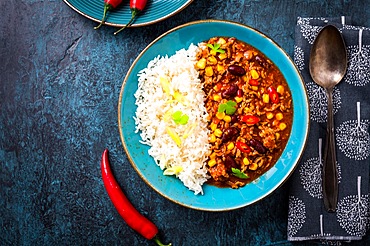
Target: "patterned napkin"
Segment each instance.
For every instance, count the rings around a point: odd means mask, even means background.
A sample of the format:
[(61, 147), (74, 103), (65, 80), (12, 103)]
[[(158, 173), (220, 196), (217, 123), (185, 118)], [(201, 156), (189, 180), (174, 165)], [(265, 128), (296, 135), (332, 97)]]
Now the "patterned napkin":
[[(359, 240), (366, 234), (369, 227), (369, 183), (370, 139), (369, 129), (370, 121), (370, 28), (348, 25), (348, 18), (298, 18), (296, 29), (296, 37), (294, 53), (294, 60), (305, 82), (310, 104), (310, 117), (311, 121), (309, 137), (306, 149), (295, 172), (290, 179), (289, 211), (288, 220), (288, 240), (293, 241), (313, 240), (332, 241), (346, 240), (344, 241)], [(338, 27), (342, 33), (346, 44), (348, 57), (348, 69), (344, 79), (334, 89), (333, 98), (334, 110), (335, 132), (339, 186), (339, 194), (337, 208), (335, 213), (328, 213), (325, 209), (322, 197), (322, 159), (326, 134), (327, 102), (325, 91), (313, 81), (309, 73), (308, 64), (310, 51), (314, 40), (321, 28), (329, 23)]]

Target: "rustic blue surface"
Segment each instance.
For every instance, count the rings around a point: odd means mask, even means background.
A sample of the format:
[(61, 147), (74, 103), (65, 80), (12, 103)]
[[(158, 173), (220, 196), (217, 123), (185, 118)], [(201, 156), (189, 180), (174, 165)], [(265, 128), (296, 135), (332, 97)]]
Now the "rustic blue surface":
[[(137, 209), (159, 226), (163, 241), (180, 245), (303, 245), (286, 241), (288, 183), (264, 200), (257, 204), (234, 211), (217, 213), (197, 211), (182, 207), (167, 200), (155, 192), (141, 180), (128, 161), (119, 138), (117, 118), (117, 103), (122, 81), (134, 59), (151, 41), (164, 32), (183, 23), (200, 19), (225, 19), (239, 22), (255, 27), (271, 37), (292, 56), (294, 44), (294, 28), (297, 16), (351, 16), (355, 25), (370, 26), (370, 1), (352, 0), (339, 1), (269, 0), (238, 1), (234, 0), (196, 0), (179, 14), (155, 25), (127, 30), (117, 36), (111, 35), (116, 29), (105, 26), (97, 31), (92, 28), (97, 24), (72, 11), (64, 2), (56, 0), (7, 0), (0, 3), (2, 11), (0, 18), (0, 164), (0, 245), (153, 245), (130, 229), (119, 216), (109, 199), (102, 184), (99, 164), (103, 148), (109, 148), (112, 167), (119, 183)], [(352, 244), (357, 245), (370, 244), (370, 239), (368, 235), (364, 240)]]

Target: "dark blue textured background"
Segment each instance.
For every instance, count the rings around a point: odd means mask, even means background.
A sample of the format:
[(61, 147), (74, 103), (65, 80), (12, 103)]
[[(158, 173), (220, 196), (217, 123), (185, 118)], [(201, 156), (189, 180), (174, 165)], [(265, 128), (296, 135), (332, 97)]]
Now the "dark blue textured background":
[[(112, 167), (119, 183), (137, 209), (159, 226), (163, 241), (179, 245), (300, 245), (303, 243), (288, 243), (286, 239), (289, 182), (284, 185), (270, 196), (257, 204), (230, 212), (203, 212), (182, 207), (163, 198), (143, 182), (128, 162), (119, 138), (117, 118), (117, 104), (122, 81), (134, 59), (151, 41), (164, 32), (183, 23), (200, 19), (224, 19), (241, 22), (258, 29), (271, 37), (292, 56), (294, 45), (294, 28), (297, 16), (334, 16), (347, 15), (352, 17), (354, 25), (370, 26), (370, 1), (353, 0), (333, 1), (309, 0), (250, 0), (196, 0), (179, 14), (159, 23), (145, 27), (128, 29), (116, 37), (111, 34), (117, 29), (105, 26), (96, 32), (93, 28), (96, 24), (75, 12), (60, 0), (8, 0), (0, 2), (0, 164), (0, 245), (153, 245), (129, 228), (119, 216), (108, 197), (102, 183), (99, 164), (103, 148), (109, 148)], [(364, 240), (352, 244), (357, 245), (370, 244), (370, 239), (368, 235)]]

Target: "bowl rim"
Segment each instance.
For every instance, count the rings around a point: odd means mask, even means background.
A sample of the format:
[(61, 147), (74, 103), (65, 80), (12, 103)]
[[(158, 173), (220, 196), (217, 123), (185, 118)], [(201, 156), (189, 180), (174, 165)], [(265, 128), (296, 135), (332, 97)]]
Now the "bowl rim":
[[(134, 60), (126, 74), (121, 87), (118, 103), (118, 126), (120, 135), (120, 139), (128, 159), (131, 165), (146, 184), (162, 196), (171, 201), (179, 205), (189, 208), (202, 211), (218, 212), (221, 211), (229, 211), (252, 205), (262, 200), (270, 195), (280, 188), (289, 178), (294, 172), (298, 165), (298, 164), (302, 157), (307, 144), (310, 126), (310, 108), (307, 92), (303, 78), (296, 65), (286, 51), (277, 43), (271, 38), (267, 36), (267, 35), (256, 29), (247, 25), (233, 21), (228, 20), (208, 19), (206, 20), (200, 20), (188, 22), (175, 27), (165, 32), (156, 38), (145, 47)], [(295, 163), (282, 180), (267, 192), (251, 202), (232, 207), (219, 209), (206, 208), (202, 208), (186, 204), (183, 203), (174, 199), (160, 191), (146, 179), (136, 165), (130, 154), (126, 144), (122, 130), (121, 114), (122, 100), (128, 78), (135, 66), (148, 49), (160, 40), (171, 33), (186, 27), (205, 23), (223, 23), (241, 26), (241, 27), (249, 29), (264, 38), (268, 40), (279, 49), (288, 60), (291, 65), (293, 65), (294, 71), (302, 84), (303, 93), (305, 96), (304, 101), (306, 102), (305, 107), (307, 110), (306, 114), (307, 116), (307, 129), (304, 135), (303, 144)]]
[[(183, 5), (174, 11), (163, 16), (162, 17), (141, 23), (131, 23), (133, 24), (127, 27), (128, 28), (141, 27), (151, 25), (165, 20), (179, 13), (189, 6), (194, 0), (184, 0), (184, 1)], [(78, 8), (70, 1), (72, 0), (63, 0), (68, 6), (76, 12), (84, 17), (100, 24), (101, 20), (102, 19), (98, 19), (92, 16)], [(104, 25), (115, 27), (119, 27), (118, 28), (126, 26), (126, 24), (122, 24), (116, 23), (110, 21), (106, 21), (105, 20)]]

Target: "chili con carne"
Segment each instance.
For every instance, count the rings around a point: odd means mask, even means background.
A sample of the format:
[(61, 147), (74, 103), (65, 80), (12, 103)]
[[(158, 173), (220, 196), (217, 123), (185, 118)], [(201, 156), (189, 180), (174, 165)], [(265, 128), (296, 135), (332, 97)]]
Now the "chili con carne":
[[(260, 51), (250, 45), (232, 37), (214, 37), (205, 41), (197, 55), (197, 62), (195, 66), (199, 72), (200, 78), (203, 83), (203, 89), (206, 95), (205, 104), (208, 115), (207, 119), (209, 128), (210, 154), (208, 158), (206, 167), (211, 177), (208, 183), (235, 188), (243, 186), (259, 177), (274, 165), (282, 153), (289, 138), (292, 123), (293, 111), (291, 92), (287, 83), (282, 73), (276, 65)], [(239, 170), (250, 178), (242, 180), (234, 171)], [(214, 52), (210, 47), (217, 47), (218, 52)], [(227, 109), (232, 109), (232, 114), (227, 113)]]
[(159, 246), (166, 246), (162, 244), (158, 236), (158, 229), (156, 225), (138, 212), (130, 202), (121, 189), (114, 176), (112, 172), (110, 167), (108, 150), (106, 148), (102, 154), (101, 167), (102, 177), (104, 185), (111, 200), (120, 215), (130, 227), (147, 239), (152, 240)]
[(147, 0), (130, 0), (130, 8), (132, 15), (130, 21), (123, 27), (114, 33), (114, 35), (118, 34), (120, 32), (131, 25), (138, 14), (142, 12), (146, 6), (147, 2)]
[(122, 2), (122, 0), (104, 0), (104, 5), (103, 16), (101, 21), (99, 25), (93, 28), (96, 29), (100, 28), (105, 21), (107, 14), (107, 12), (112, 10), (119, 6)]

